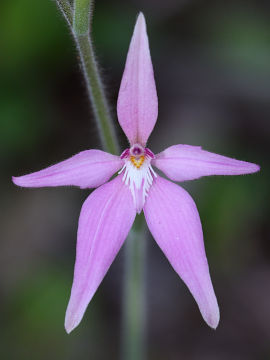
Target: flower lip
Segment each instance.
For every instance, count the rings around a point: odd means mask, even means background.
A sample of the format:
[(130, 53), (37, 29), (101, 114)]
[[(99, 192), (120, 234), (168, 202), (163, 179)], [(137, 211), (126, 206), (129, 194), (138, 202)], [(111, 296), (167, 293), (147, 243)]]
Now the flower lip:
[(123, 172), (122, 180), (129, 188), (131, 192), (137, 213), (140, 213), (145, 203), (148, 192), (153, 182), (155, 177), (157, 176), (151, 165), (151, 162), (155, 157), (153, 153), (150, 149), (144, 147), (137, 143), (132, 145), (130, 149), (126, 149), (120, 156), (125, 162), (123, 167), (118, 174), (120, 174)]

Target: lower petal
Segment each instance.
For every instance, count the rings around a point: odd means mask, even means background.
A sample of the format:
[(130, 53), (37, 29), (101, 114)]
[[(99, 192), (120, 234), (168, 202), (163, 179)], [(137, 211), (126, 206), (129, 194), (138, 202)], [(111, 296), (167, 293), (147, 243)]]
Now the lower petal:
[(124, 184), (120, 176), (95, 190), (87, 199), (82, 208), (79, 221), (77, 245), (76, 258), (74, 276), (70, 299), (66, 313), (65, 326), (67, 333), (71, 332), (80, 322), (89, 303), (121, 247), (132, 225), (136, 214), (130, 190)]
[(149, 192), (144, 208), (145, 217), (149, 228), (154, 238), (164, 253), (175, 270), (186, 284), (194, 297), (198, 305), (202, 315), (207, 324), (213, 328), (217, 327), (219, 320), (219, 310), (216, 298), (211, 281), (207, 260), (205, 253), (201, 223), (197, 209), (193, 200), (185, 190), (179, 186), (162, 178), (158, 177), (154, 182)]

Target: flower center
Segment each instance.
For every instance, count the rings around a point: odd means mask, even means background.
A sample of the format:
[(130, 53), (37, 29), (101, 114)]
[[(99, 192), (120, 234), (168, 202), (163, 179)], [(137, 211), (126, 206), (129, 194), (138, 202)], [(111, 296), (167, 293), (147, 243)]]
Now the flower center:
[(134, 166), (138, 169), (141, 167), (144, 162), (145, 158), (145, 156), (143, 155), (138, 158), (140, 159), (136, 159), (136, 157), (132, 156), (130, 156), (130, 160)]
[(125, 164), (118, 174), (124, 172), (123, 176), (123, 180), (130, 190), (133, 198), (134, 204), (138, 213), (140, 213), (143, 207), (150, 188), (156, 175), (151, 165), (151, 161), (154, 157), (154, 154), (148, 148), (144, 148), (139, 144), (134, 144), (130, 149), (126, 149), (121, 155), (120, 157), (125, 160)]

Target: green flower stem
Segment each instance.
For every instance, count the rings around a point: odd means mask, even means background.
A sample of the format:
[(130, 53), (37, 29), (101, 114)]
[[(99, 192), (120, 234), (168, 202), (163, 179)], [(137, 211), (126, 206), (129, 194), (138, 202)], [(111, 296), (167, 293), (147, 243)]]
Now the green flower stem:
[(87, 87), (89, 99), (92, 106), (96, 122), (99, 132), (102, 144), (104, 150), (115, 154), (119, 154), (119, 147), (114, 128), (107, 101), (96, 61), (91, 39), (90, 23), (91, 11), (93, 0), (74, 0), (74, 10), (71, 6), (69, 0), (56, 0), (59, 7), (71, 29), (79, 54), (82, 65), (83, 72)]
[(122, 360), (144, 360), (146, 350), (145, 344), (146, 312), (145, 289), (145, 275), (146, 269), (145, 265), (146, 255), (146, 242), (145, 233), (146, 229), (144, 219), (142, 215), (138, 215), (136, 219), (133, 227), (126, 241), (125, 248), (124, 290), (124, 303), (123, 324), (122, 347)]
[(114, 154), (119, 154), (119, 147), (115, 133), (106, 98), (104, 92), (94, 55), (93, 49), (90, 37), (87, 33), (85, 34), (77, 35), (74, 31), (74, 37), (80, 56), (82, 64), (84, 76), (86, 81), (89, 96), (93, 109), (96, 121), (99, 131), (103, 148), (104, 150)]
[(69, 1), (70, 0), (56, 0), (56, 2), (63, 15), (68, 23), (69, 26), (72, 27), (73, 19), (73, 10), (71, 5)]
[(91, 8), (93, 4), (93, 0), (74, 0), (74, 23), (73, 27), (74, 31), (77, 35), (89, 34)]
[(91, 40), (90, 22), (91, 8), (93, 4), (93, 0), (75, 0), (74, 3), (73, 26), (73, 34), (80, 56), (84, 75), (86, 82), (90, 101), (92, 104), (95, 117), (104, 150), (115, 154), (119, 153), (119, 148), (117, 139), (115, 133), (112, 120), (110, 115), (109, 108), (102, 84), (97, 65)]

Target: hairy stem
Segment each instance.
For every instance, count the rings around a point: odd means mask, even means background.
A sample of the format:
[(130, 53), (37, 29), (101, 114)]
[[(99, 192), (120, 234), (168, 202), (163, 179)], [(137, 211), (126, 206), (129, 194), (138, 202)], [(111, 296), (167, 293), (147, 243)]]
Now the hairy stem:
[(58, 6), (66, 20), (69, 26), (72, 27), (73, 21), (73, 10), (71, 5), (69, 1), (70, 0), (56, 0), (56, 2)]
[(122, 348), (122, 360), (144, 360), (146, 351), (145, 346), (146, 311), (145, 292), (145, 278), (146, 242), (145, 233), (146, 229), (143, 217), (140, 214), (136, 219), (133, 227), (126, 242), (125, 249), (125, 261), (124, 284), (124, 302), (123, 325)]
[(90, 23), (93, 0), (74, 0), (74, 10), (68, 0), (56, 0), (58, 6), (71, 29), (79, 54), (84, 77), (86, 82), (89, 100), (92, 106), (95, 118), (102, 144), (104, 150), (115, 154), (119, 154), (119, 147), (109, 109), (98, 67), (96, 61), (91, 38)]
[(119, 152), (119, 148), (107, 102), (97, 64), (95, 60), (94, 52), (91, 40), (90, 22), (91, 10), (93, 4), (93, 0), (75, 0), (74, 3), (73, 26), (73, 33), (82, 64), (83, 72), (87, 86), (89, 98), (92, 105), (96, 121), (104, 150), (108, 151), (115, 154)]
[(108, 106), (99, 74), (90, 37), (87, 33), (78, 35), (74, 33), (75, 41), (79, 52), (87, 87), (89, 98), (92, 105), (96, 121), (99, 131), (103, 147), (104, 150), (115, 154), (119, 153), (119, 148)]
[(91, 9), (93, 5), (93, 0), (74, 0), (74, 22), (73, 26), (74, 32), (78, 35), (89, 33)]

